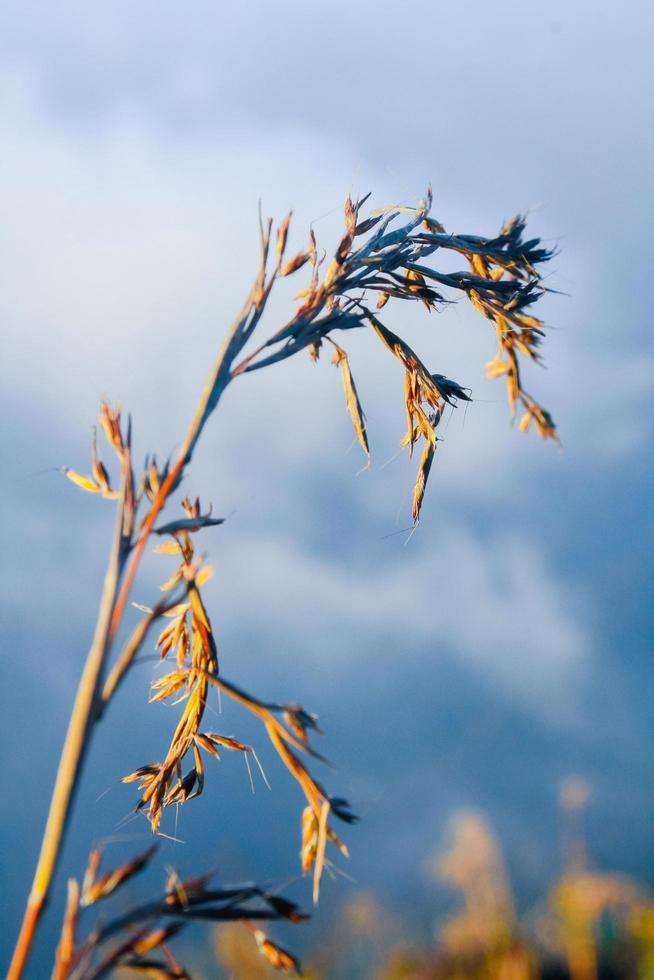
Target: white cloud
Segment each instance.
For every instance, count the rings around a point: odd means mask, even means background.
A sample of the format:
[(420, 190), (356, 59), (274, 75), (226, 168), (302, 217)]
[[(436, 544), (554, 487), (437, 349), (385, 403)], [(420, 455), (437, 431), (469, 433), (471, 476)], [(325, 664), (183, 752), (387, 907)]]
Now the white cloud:
[[(86, 435), (100, 395), (119, 397), (134, 414), (137, 443), (166, 454), (180, 441), (195, 398), (227, 323), (240, 306), (255, 266), (257, 194), (278, 215), (297, 201), (297, 240), (312, 219), (321, 241), (334, 242), (340, 223), (340, 206), (350, 178), (382, 201), (395, 197), (398, 183), (380, 171), (361, 167), (353, 147), (299, 128), (274, 131), (244, 123), (240, 132), (177, 141), (123, 115), (92, 135), (62, 129), (36, 111), (23, 77), (5, 72), (0, 78), (7, 90), (5, 128), (11, 135), (0, 163), (6, 286), (0, 301), (6, 326), (5, 358), (13, 366), (8, 391), (24, 429), (54, 452), (78, 442), (77, 458), (44, 460), (84, 467)], [(461, 529), (429, 533), (436, 556), (412, 542), (395, 569), (369, 567), (361, 576), (344, 565), (313, 557), (306, 545), (307, 525), (299, 529), (295, 544), (273, 527), (289, 530), (294, 516), (313, 523), (321, 519), (306, 489), (317, 473), (377, 522), (383, 514), (389, 531), (397, 511), (407, 515), (415, 464), (401, 464), (348, 480), (361, 466), (358, 457), (340, 458), (352, 440), (335, 369), (306, 361), (244, 379), (226, 397), (201, 446), (189, 487), (223, 511), (235, 506), (255, 524), (257, 535), (221, 552), (221, 565), (236, 579), (249, 575), (244, 556), (255, 563), (259, 593), (256, 606), (281, 626), (307, 625), (314, 614), (330, 647), (343, 621), (365, 632), (362, 648), (374, 647), (377, 628), (415, 645), (434, 638), (508, 689), (540, 699), (565, 677), (572, 678), (589, 645), (556, 577), (543, 560), (536, 535), (527, 541), (497, 532), (486, 545)], [(446, 425), (425, 509), (504, 499), (508, 488), (528, 486), (530, 467), (556, 466), (551, 449), (510, 430), (502, 385), (481, 380), (482, 365), (494, 352), (488, 325), (461, 306), (427, 318), (418, 308), (390, 313), (390, 324), (402, 329), (435, 369), (473, 387), (477, 402)], [(403, 427), (401, 371), (379, 345), (371, 355), (368, 336), (353, 336), (347, 345), (367, 413), (377, 465), (395, 453)], [(556, 369), (538, 376), (535, 389), (553, 409), (576, 419), (567, 453), (598, 455), (596, 408), (587, 397), (580, 406), (572, 383), (579, 373), (580, 343), (566, 331), (553, 334), (550, 342)], [(617, 427), (647, 394), (647, 365), (620, 356), (609, 368), (597, 347), (580, 376), (618, 379), (633, 392), (630, 404), (611, 403), (611, 417)], [(283, 303), (274, 301), (271, 318), (281, 314)], [(276, 507), (284, 520), (270, 524)]]
[[(86, 432), (101, 394), (119, 398), (136, 416), (136, 432), (162, 453), (180, 441), (194, 400), (225, 329), (243, 300), (256, 264), (256, 197), (276, 216), (297, 204), (296, 241), (302, 245), (308, 221), (315, 220), (320, 241), (329, 246), (339, 234), (341, 202), (351, 180), (383, 201), (398, 196), (398, 181), (362, 162), (355, 147), (299, 126), (274, 131), (245, 118), (239, 131), (178, 140), (123, 114), (94, 134), (61, 128), (38, 112), (26, 73), (4, 71), (0, 76), (4, 97), (4, 152), (0, 163), (4, 286), (0, 299), (12, 402), (35, 420), (47, 413), (50, 426)], [(612, 324), (594, 322), (601, 275), (573, 245), (559, 266), (579, 277), (574, 299), (549, 300), (548, 312), (554, 319), (564, 313), (570, 326), (549, 336), (544, 353), (553, 370), (527, 372), (528, 384), (562, 422), (562, 437), (570, 458), (613, 459), (638, 453), (650, 432), (643, 406), (652, 387), (652, 360), (606, 344)], [(434, 477), (443, 492), (472, 498), (499, 494), (536, 460), (553, 465), (551, 449), (510, 431), (502, 383), (483, 380), (483, 363), (493, 355), (492, 330), (463, 304), (427, 319), (421, 309), (389, 309), (389, 324), (405, 332), (434, 368), (472, 387), (476, 403), (449, 422)], [(265, 453), (310, 460), (347, 431), (331, 368), (300, 363), (246, 381), (225, 409), (225, 440), (253, 447), (260, 441), (262, 419), (291, 391), (302, 410), (302, 424), (267, 428)], [(394, 453), (402, 430), (401, 374), (383, 350), (371, 354), (368, 336), (348, 338), (353, 367), (362, 392), (379, 463)], [(288, 311), (288, 297), (273, 301), (269, 324)], [(462, 198), (459, 210), (471, 219), (469, 206)], [(447, 201), (449, 213), (456, 213), (457, 201)]]
[(559, 580), (544, 559), (537, 542), (516, 534), (497, 534), (486, 542), (461, 527), (451, 527), (393, 552), (363, 571), (344, 559), (317, 557), (286, 538), (240, 532), (233, 538), (229, 534), (217, 555), (217, 575), (212, 602), (231, 628), (238, 632), (240, 622), (261, 624), (259, 629), (272, 639), (275, 663), (284, 663), (284, 644), (293, 637), (292, 650), (301, 644), (305, 665), (320, 660), (330, 662), (336, 672), (364, 666), (374, 670), (399, 670), (405, 658), (456, 656), (513, 696), (552, 715), (570, 708), (578, 679), (583, 676), (590, 647), (578, 596), (569, 584)]

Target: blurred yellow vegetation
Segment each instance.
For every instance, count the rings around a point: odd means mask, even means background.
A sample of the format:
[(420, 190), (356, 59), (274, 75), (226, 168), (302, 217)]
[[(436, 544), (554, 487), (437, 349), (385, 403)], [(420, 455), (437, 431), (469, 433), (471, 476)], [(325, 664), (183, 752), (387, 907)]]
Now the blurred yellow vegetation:
[[(583, 780), (569, 779), (562, 785), (560, 795), (563, 867), (537, 907), (519, 916), (500, 844), (484, 815), (473, 811), (461, 812), (453, 818), (449, 845), (428, 863), (431, 876), (461, 894), (460, 909), (436, 927), (434, 944), (425, 945), (410, 937), (418, 931), (409, 919), (403, 922), (383, 909), (373, 895), (363, 892), (345, 903), (330, 934), (322, 937), (314, 954), (308, 957), (305, 975), (313, 980), (482, 980), (654, 980), (654, 900), (644, 887), (624, 874), (595, 871), (588, 860), (583, 817), (591, 794)], [(264, 980), (274, 974), (261, 959), (242, 925), (236, 924), (218, 930), (215, 950), (227, 976), (239, 980)]]

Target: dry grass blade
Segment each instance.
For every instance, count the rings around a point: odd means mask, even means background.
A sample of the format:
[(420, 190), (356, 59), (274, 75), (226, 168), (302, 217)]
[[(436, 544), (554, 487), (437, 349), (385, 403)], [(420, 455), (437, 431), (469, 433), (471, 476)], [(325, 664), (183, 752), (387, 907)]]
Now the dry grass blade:
[(359, 400), (358, 393), (350, 370), (348, 358), (344, 350), (329, 338), (335, 349), (335, 355), (331, 362), (340, 368), (341, 376), (345, 395), (346, 405), (359, 442), (370, 462), (370, 452), (366, 429), (365, 416)]

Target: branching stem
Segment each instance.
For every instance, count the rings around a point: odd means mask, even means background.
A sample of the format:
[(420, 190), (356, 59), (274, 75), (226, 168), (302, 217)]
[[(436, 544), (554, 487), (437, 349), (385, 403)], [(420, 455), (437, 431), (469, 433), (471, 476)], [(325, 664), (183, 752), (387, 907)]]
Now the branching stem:
[[(166, 610), (161, 602), (134, 631), (106, 681), (105, 668), (124, 615), (134, 581), (155, 522), (184, 475), (206, 423), (230, 382), (238, 376), (283, 360), (308, 347), (314, 359), (331, 332), (372, 325), (379, 338), (404, 367), (407, 432), (401, 443), (411, 450), (420, 439), (424, 446), (414, 493), (413, 516), (416, 525), (437, 441), (436, 429), (446, 405), (470, 400), (465, 388), (439, 374), (431, 374), (420, 359), (401, 338), (385, 328), (364, 302), (366, 288), (379, 295), (377, 310), (392, 298), (421, 302), (429, 309), (446, 300), (429, 283), (434, 282), (464, 292), (482, 315), (495, 324), (499, 355), (487, 367), (492, 376), (505, 377), (512, 411), (518, 403), (526, 410), (519, 427), (528, 429), (532, 421), (542, 438), (557, 438), (551, 415), (522, 388), (517, 353), (539, 362), (538, 345), (544, 333), (542, 322), (525, 311), (545, 291), (534, 267), (552, 257), (537, 239), (523, 242), (524, 219), (519, 216), (506, 224), (495, 239), (446, 235), (440, 225), (429, 217), (431, 191), (417, 208), (383, 208), (359, 223), (360, 202), (345, 202), (346, 231), (321, 281), (313, 231), (307, 251), (284, 263), (290, 214), (277, 231), (277, 258), (270, 275), (267, 271), (272, 222), (260, 222), (261, 252), (257, 275), (242, 310), (228, 333), (202, 393), (176, 461), (150, 494), (151, 504), (138, 532), (134, 532), (136, 511), (129, 430), (124, 444), (120, 428), (120, 413), (102, 419), (121, 460), (121, 488), (117, 495), (110, 489), (108, 476), (93, 449), (93, 476), (88, 478), (66, 469), (67, 476), (84, 488), (118, 501), (117, 523), (94, 636), (81, 677), (62, 751), (35, 875), (9, 973), (9, 980), (20, 980), (51, 888), (75, 794), (94, 727), (133, 661), (151, 623)], [(316, 820), (320, 845), (314, 882), (318, 887), (327, 834), (343, 848), (326, 825), (330, 802), (289, 747), (316, 755), (272, 714), (284, 707), (261, 702), (208, 672), (204, 682), (220, 687), (260, 717), (284, 762), (302, 785)], [(309, 260), (313, 268), (311, 287), (300, 294), (305, 299), (288, 322), (248, 355), (241, 356), (263, 315), (274, 282), (302, 267)], [(337, 347), (344, 373), (346, 403), (364, 450), (368, 453), (363, 414), (344, 351)], [(445, 274), (424, 264), (424, 258), (440, 248), (452, 249), (466, 258), (471, 272)], [(401, 213), (411, 213), (409, 223), (388, 232), (389, 225)], [(353, 243), (373, 229), (377, 229), (359, 246)]]

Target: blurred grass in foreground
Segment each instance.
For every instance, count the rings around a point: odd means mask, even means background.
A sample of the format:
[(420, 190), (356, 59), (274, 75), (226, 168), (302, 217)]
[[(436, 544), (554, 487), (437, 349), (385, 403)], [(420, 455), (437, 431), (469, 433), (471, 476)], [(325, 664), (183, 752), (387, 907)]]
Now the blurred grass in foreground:
[[(562, 786), (560, 798), (563, 834), (563, 873), (550, 883), (537, 907), (518, 913), (500, 845), (486, 819), (479, 812), (463, 812), (454, 817), (450, 845), (430, 862), (435, 878), (461, 894), (460, 911), (436, 927), (433, 943), (423, 944), (409, 938), (416, 930), (410, 920), (398, 925), (397, 918), (385, 912), (372, 896), (364, 893), (345, 904), (336, 927), (306, 959), (305, 977), (320, 980), (534, 980), (654, 980), (654, 899), (645, 887), (623, 874), (594, 871), (588, 856), (582, 820), (590, 793), (582, 780), (570, 779)], [(216, 955), (227, 976), (241, 980), (266, 980), (277, 975), (260, 958), (242, 927), (235, 923), (216, 930)]]

